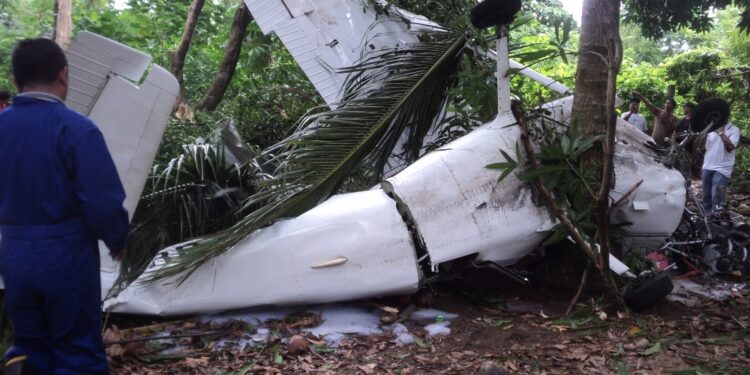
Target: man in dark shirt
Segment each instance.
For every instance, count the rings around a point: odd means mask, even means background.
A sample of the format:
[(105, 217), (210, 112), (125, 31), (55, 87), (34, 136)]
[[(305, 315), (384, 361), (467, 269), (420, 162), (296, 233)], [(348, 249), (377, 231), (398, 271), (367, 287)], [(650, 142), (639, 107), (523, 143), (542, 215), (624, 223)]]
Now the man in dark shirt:
[(692, 114), (695, 108), (695, 104), (689, 102), (683, 105), (683, 117), (678, 123), (675, 131), (679, 134), (687, 131), (690, 129)]
[(90, 120), (66, 107), (63, 102), (68, 92), (67, 60), (61, 48), (47, 38), (19, 41), (12, 54), (13, 79), (19, 93), (12, 106), (0, 114), (0, 269), (6, 288), (5, 305), (13, 328), (13, 346), (5, 356), (14, 359), (27, 357), (25, 365), (42, 374), (107, 374), (108, 365), (101, 335), (101, 300), (98, 241), (102, 240), (117, 260), (125, 248), (128, 229), (128, 215), (122, 205), (125, 193), (101, 132)]
[[(685, 145), (684, 159), (684, 164), (681, 169), (682, 171), (689, 172), (689, 176), (696, 176), (700, 175), (702, 159), (701, 153), (697, 150), (695, 138), (690, 138)], [(681, 143), (687, 135), (687, 133), (691, 128), (692, 115), (696, 105), (693, 103), (689, 102), (683, 105), (683, 116), (678, 123), (676, 129), (676, 142)]]

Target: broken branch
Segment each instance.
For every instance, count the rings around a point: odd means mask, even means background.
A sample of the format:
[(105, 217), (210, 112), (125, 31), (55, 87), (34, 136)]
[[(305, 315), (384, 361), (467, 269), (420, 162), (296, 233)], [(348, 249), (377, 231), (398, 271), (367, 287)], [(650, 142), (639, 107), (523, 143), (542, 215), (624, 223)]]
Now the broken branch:
[(568, 316), (571, 312), (575, 305), (578, 301), (587, 283), (588, 277), (588, 273), (591, 266), (591, 260), (588, 260), (586, 266), (582, 275), (580, 284), (578, 289), (574, 297), (571, 301), (564, 315), (564, 316)]
[(137, 342), (141, 342), (161, 340), (169, 340), (183, 338), (215, 336), (220, 336), (227, 335), (230, 331), (211, 331), (213, 332), (196, 333), (176, 335), (164, 336), (154, 336), (142, 338), (138, 338), (128, 339), (113, 341), (105, 341), (104, 344), (105, 346), (118, 345)]
[[(540, 178), (532, 178), (532, 182), (543, 198), (548, 208), (559, 221), (567, 233), (572, 238), (579, 248), (585, 252), (591, 259), (597, 259), (597, 254), (594, 252), (589, 243), (585, 241), (568, 216), (556, 202), (552, 195), (542, 182)], [(528, 125), (522, 108), (520, 102), (513, 102), (511, 107), (513, 115), (520, 126), (522, 133), (520, 137), (526, 154), (529, 160), (531, 170), (537, 169), (538, 165), (530, 139)]]
[(626, 190), (625, 194), (612, 204), (609, 209), (611, 213), (611, 210), (617, 207), (621, 204), (640, 187), (644, 180), (640, 180), (635, 184), (627, 191)]

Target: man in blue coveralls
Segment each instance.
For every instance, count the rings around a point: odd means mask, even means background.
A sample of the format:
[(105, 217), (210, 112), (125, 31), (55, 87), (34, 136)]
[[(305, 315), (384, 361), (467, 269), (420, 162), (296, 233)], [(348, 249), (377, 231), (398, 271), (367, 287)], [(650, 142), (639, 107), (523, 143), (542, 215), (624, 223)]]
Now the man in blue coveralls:
[(13, 51), (12, 62), (13, 79), (19, 93), (11, 107), (0, 113), (0, 270), (4, 281), (6, 309), (13, 328), (13, 346), (5, 356), (10, 359), (26, 358), (26, 366), (41, 374), (107, 374), (108, 365), (101, 334), (101, 295), (97, 239), (103, 240), (116, 260), (121, 257), (126, 243), (128, 228), (128, 215), (122, 205), (125, 194), (102, 134), (92, 121), (69, 109), (63, 103), (68, 91), (68, 71), (66, 58), (61, 48), (49, 39), (31, 39), (19, 42)]

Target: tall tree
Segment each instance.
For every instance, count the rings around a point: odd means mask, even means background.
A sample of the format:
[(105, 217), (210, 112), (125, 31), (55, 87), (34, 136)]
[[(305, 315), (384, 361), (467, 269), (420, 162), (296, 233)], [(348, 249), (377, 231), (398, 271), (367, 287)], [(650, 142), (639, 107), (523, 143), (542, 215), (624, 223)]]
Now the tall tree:
[(59, 44), (65, 50), (71, 42), (72, 32), (72, 0), (55, 0), (54, 6), (55, 12), (55, 17), (53, 31), (53, 40)]
[(185, 100), (185, 93), (183, 71), (186, 56), (187, 56), (195, 29), (199, 17), (205, 2), (205, 0), (193, 0), (189, 8), (180, 44), (175, 51), (170, 52), (171, 58), (171, 62), (170, 71), (176, 78), (180, 86), (180, 90), (178, 103), (183, 103)]
[(622, 48), (619, 33), (619, 0), (585, 0), (583, 4), (579, 42), (579, 56), (576, 73), (576, 80), (572, 123), (577, 125), (583, 134), (590, 135), (596, 135), (601, 134), (607, 121), (607, 106), (606, 99), (609, 68), (610, 64), (615, 65), (618, 73), (621, 58), (615, 61), (610, 61), (610, 51)]
[(214, 111), (221, 101), (230, 83), (235, 71), (240, 55), (243, 41), (249, 24), (253, 18), (243, 1), (240, 1), (235, 14), (229, 36), (224, 57), (219, 70), (208, 90), (197, 107), (199, 110)]

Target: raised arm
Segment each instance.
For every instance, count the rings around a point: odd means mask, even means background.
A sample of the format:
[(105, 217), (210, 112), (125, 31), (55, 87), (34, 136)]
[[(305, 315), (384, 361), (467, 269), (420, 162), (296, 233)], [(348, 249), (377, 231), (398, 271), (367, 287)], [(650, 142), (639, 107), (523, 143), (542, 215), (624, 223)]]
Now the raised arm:
[(654, 116), (659, 116), (663, 110), (659, 108), (652, 103), (646, 98), (643, 95), (636, 91), (635, 90), (632, 94), (632, 95), (640, 99)]

